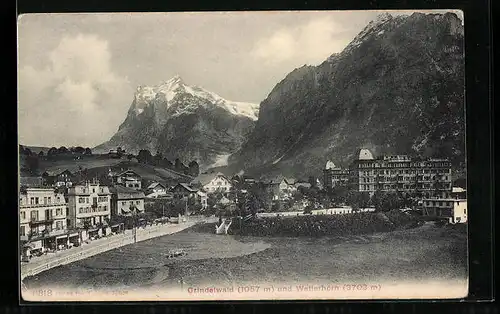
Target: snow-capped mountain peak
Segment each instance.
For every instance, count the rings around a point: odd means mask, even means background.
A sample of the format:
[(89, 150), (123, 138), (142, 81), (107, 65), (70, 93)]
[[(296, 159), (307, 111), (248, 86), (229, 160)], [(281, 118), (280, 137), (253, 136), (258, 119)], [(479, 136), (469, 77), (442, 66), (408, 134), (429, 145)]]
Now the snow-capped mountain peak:
[(207, 90), (200, 86), (192, 86), (185, 84), (182, 78), (178, 74), (167, 81), (163, 81), (159, 84), (154, 86), (138, 86), (135, 96), (135, 114), (139, 116), (155, 99), (164, 98), (164, 106), (169, 107), (180, 101), (182, 95), (189, 95), (201, 101), (196, 101), (196, 104), (185, 104), (188, 106), (181, 106), (176, 110), (176, 114), (182, 114), (190, 109), (200, 105), (204, 105), (208, 102), (226, 110), (233, 114), (238, 115), (245, 116), (255, 121), (258, 117), (258, 104), (243, 102), (239, 102), (227, 100), (215, 93)]

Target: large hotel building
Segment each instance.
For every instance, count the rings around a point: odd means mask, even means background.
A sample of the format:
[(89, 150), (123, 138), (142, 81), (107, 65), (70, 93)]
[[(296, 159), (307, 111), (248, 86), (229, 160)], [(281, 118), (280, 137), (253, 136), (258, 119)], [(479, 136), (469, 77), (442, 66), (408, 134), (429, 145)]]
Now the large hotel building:
[(378, 158), (374, 158), (371, 152), (367, 149), (361, 149), (356, 159), (349, 168), (349, 183), (353, 189), (362, 192), (368, 192), (371, 196), (376, 190), (385, 191), (398, 191), (411, 193), (417, 192), (424, 197), (437, 197), (448, 198), (452, 190), (451, 163), (446, 159), (413, 159), (406, 155), (402, 155), (382, 156)]
[(369, 149), (361, 149), (352, 163), (348, 170), (336, 166), (329, 160), (324, 170), (324, 177), (325, 187), (334, 187), (338, 185), (344, 185), (355, 191), (366, 192), (372, 196), (376, 191), (389, 192), (406, 192), (418, 198), (424, 215), (446, 217), (452, 217), (455, 222), (463, 222), (467, 220), (466, 195), (453, 195), (452, 190), (451, 163), (448, 159), (431, 158), (427, 159), (411, 158), (406, 155), (392, 155), (375, 158)]

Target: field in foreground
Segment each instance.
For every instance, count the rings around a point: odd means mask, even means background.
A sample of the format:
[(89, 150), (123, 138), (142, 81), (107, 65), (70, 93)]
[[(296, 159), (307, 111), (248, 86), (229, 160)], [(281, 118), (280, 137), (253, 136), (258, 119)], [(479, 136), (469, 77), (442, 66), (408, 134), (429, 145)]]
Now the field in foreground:
[[(452, 280), (466, 281), (467, 277), (467, 249), (466, 232), (464, 226), (440, 227), (428, 223), (421, 227), (391, 232), (343, 237), (297, 238), (219, 236), (201, 231), (204, 228), (193, 228), (176, 234), (131, 245), (71, 264), (49, 270), (25, 281), (27, 288), (90, 288), (94, 289), (121, 288), (132, 290), (152, 288), (178, 288), (181, 284), (193, 286), (206, 284), (215, 285), (241, 284), (251, 282), (377, 282), (394, 281), (403, 282)], [(168, 249), (184, 248), (188, 254), (178, 259), (167, 259)]]

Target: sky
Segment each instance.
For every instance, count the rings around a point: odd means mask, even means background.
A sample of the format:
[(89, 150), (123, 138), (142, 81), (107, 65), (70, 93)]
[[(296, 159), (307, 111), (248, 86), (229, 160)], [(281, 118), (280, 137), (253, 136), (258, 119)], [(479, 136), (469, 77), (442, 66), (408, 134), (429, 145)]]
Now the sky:
[[(229, 100), (259, 103), (265, 99), (274, 86), (293, 70), (306, 64), (317, 65), (334, 53), (340, 52), (380, 11), (305, 11), (301, 12), (224, 12), (178, 13), (27, 14), (18, 18), (18, 133), (20, 144), (38, 146), (76, 146), (93, 147), (108, 140), (116, 131), (125, 118), (138, 85), (155, 85), (176, 75), (180, 75), (186, 84), (201, 86)], [(391, 14), (410, 14), (415, 11), (392, 11)]]

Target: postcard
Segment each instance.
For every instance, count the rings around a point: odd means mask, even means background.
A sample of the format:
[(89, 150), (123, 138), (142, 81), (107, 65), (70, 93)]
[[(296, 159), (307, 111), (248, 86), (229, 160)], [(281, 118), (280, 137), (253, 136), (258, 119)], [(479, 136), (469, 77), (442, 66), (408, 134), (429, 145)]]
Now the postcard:
[(464, 17), (460, 10), (388, 11), (285, 11), (23, 14), (18, 17), (19, 260), (21, 293), (23, 301), (186, 301), (209, 300), (301, 300), (458, 299), (468, 295), (467, 206), (465, 147)]

